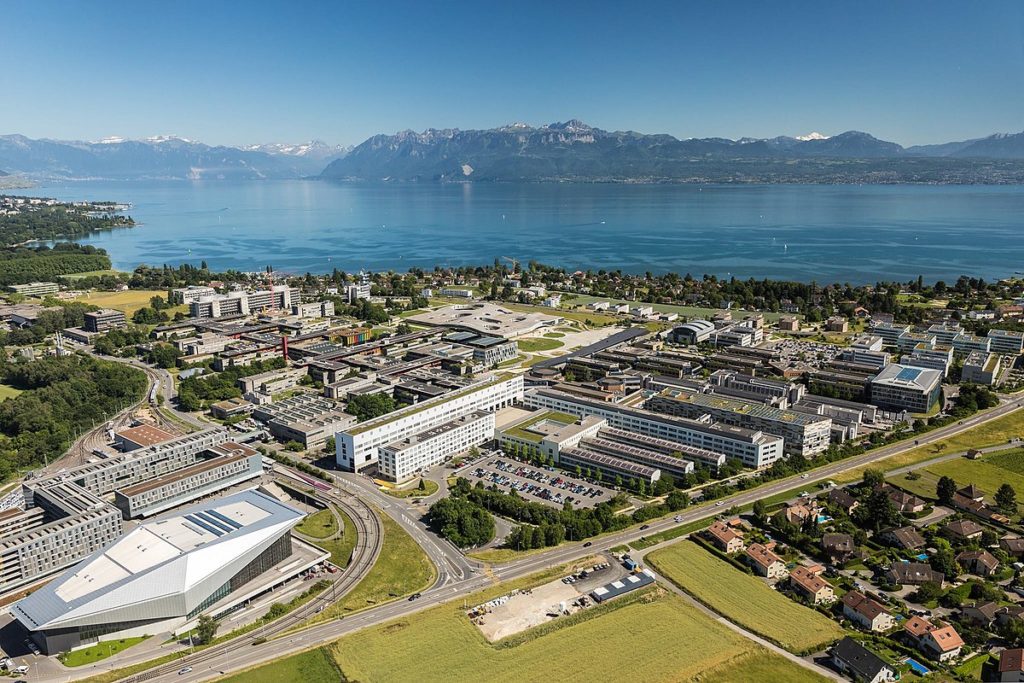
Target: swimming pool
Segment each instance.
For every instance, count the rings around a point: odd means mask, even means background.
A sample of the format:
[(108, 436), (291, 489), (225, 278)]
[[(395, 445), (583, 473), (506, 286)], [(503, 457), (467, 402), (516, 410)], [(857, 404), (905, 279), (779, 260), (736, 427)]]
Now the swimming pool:
[(911, 668), (914, 672), (920, 675), (926, 675), (930, 673), (930, 670), (922, 664), (916, 660), (912, 658), (907, 658), (905, 661)]

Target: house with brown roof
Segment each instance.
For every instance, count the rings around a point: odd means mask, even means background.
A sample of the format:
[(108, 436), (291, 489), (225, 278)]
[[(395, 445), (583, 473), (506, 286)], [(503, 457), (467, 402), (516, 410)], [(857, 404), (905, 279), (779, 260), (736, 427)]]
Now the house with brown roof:
[(966, 551), (962, 552), (956, 556), (957, 562), (965, 569), (971, 573), (981, 577), (988, 577), (995, 573), (999, 567), (999, 562), (991, 553), (983, 549), (974, 551)]
[(785, 577), (786, 573), (785, 563), (774, 553), (762, 544), (756, 543), (752, 543), (746, 550), (746, 557), (747, 561), (753, 568), (758, 575), (771, 579), (777, 579)]
[(1017, 605), (1010, 605), (1001, 607), (996, 611), (995, 618), (996, 624), (1001, 627), (1014, 619), (1020, 619), (1024, 620), (1024, 607)]
[(1001, 682), (1014, 682), (1012, 683), (1024, 682), (1024, 648), (1009, 648), (1002, 651), (1000, 655), (999, 664), (997, 669), (999, 676), (998, 680)]
[(955, 540), (966, 541), (980, 538), (984, 528), (979, 524), (971, 520), (957, 520), (947, 524), (943, 527), (943, 531), (946, 535)]
[(986, 505), (981, 501), (975, 500), (959, 493), (955, 493), (952, 498), (952, 505), (957, 509), (979, 515), (985, 515)]
[(799, 502), (787, 506), (784, 511), (785, 518), (789, 523), (800, 526), (808, 519), (817, 516), (820, 510), (816, 505)]
[(1000, 539), (999, 546), (1010, 555), (1017, 557), (1024, 555), (1024, 538), (1007, 535)]
[(862, 627), (871, 631), (883, 632), (892, 629), (895, 623), (893, 617), (884, 606), (860, 592), (855, 590), (845, 594), (842, 599), (844, 616)]
[(829, 493), (827, 499), (829, 503), (841, 509), (848, 515), (852, 513), (861, 503), (845, 488), (833, 488)]
[(928, 655), (941, 662), (945, 662), (955, 658), (959, 655), (964, 643), (961, 637), (951, 624), (931, 629), (920, 641), (920, 649)]
[(889, 529), (881, 532), (879, 539), (891, 546), (908, 550), (916, 550), (925, 546), (926, 542), (924, 538), (915, 526), (905, 526), (903, 527)]
[(956, 494), (964, 497), (978, 503), (984, 502), (984, 493), (977, 487), (973, 484), (970, 484), (957, 490)]
[(969, 605), (964, 605), (961, 609), (961, 617), (963, 621), (985, 628), (990, 628), (995, 619), (1000, 606), (997, 603), (991, 602), (978, 603), (976, 602)]
[(903, 624), (903, 633), (910, 638), (915, 645), (919, 644), (920, 639), (934, 627), (930, 621), (921, 616), (913, 615)]
[(744, 549), (744, 543), (742, 535), (734, 530), (724, 523), (716, 520), (705, 532), (705, 536), (711, 543), (724, 552), (729, 554), (738, 552)]
[(884, 489), (895, 507), (900, 513), (907, 514), (917, 513), (923, 511), (926, 506), (926, 501), (912, 494), (890, 486), (885, 485)]
[(829, 558), (836, 562), (842, 563), (845, 562), (853, 556), (857, 549), (854, 539), (850, 534), (842, 533), (824, 533), (821, 540), (822, 549)]
[(894, 562), (890, 568), (884, 574), (891, 583), (903, 585), (921, 585), (925, 583), (935, 583), (941, 586), (944, 579), (943, 574), (931, 568), (928, 564), (917, 562)]
[(797, 593), (810, 601), (813, 605), (832, 602), (835, 598), (833, 587), (828, 583), (803, 566), (797, 566), (789, 575), (789, 583)]

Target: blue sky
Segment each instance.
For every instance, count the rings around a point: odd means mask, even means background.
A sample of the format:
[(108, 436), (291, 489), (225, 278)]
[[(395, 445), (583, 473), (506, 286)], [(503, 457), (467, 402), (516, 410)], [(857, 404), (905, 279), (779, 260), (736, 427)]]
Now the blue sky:
[(73, 140), (174, 134), (220, 144), (320, 139), (333, 143), (356, 144), (374, 133), (433, 127), (487, 128), (518, 120), (538, 124), (576, 117), (603, 128), (669, 133), (678, 137), (755, 137), (857, 129), (908, 145), (1024, 130), (1024, 1), (954, 2), (740, 2), (724, 0), (635, 3), (486, 2), (332, 3), (265, 2), (66, 2), (6, 0), (3, 4), (3, 67), (0, 71), (0, 132)]

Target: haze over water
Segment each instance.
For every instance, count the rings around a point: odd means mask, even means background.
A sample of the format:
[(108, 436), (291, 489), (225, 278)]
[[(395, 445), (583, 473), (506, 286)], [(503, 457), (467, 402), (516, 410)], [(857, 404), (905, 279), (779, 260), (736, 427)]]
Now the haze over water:
[(258, 270), (271, 263), (276, 270), (291, 273), (426, 268), (487, 263), (500, 256), (569, 268), (686, 273), (809, 281), (859, 283), (917, 278), (955, 280), (960, 274), (995, 279), (1024, 269), (1024, 186), (940, 186), (766, 185), (746, 186), (535, 184), (345, 184), (297, 180), (237, 182), (80, 182), (52, 184), (12, 192), (71, 200), (110, 200), (133, 203), (131, 214), (141, 225), (80, 240), (107, 249), (116, 268), (206, 261), (212, 269)]

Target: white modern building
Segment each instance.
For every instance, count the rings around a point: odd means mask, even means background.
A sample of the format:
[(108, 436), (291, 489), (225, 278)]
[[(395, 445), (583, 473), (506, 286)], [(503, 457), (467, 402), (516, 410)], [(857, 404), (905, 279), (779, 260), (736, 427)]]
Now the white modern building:
[(998, 329), (990, 329), (986, 336), (991, 340), (990, 349), (993, 352), (1000, 353), (1021, 354), (1024, 350), (1024, 332), (1020, 332)]
[(387, 479), (401, 483), (457, 454), (493, 439), (495, 431), (495, 416), (493, 412), (476, 411), (379, 448), (379, 467), (381, 475)]
[(181, 513), (139, 525), (112, 544), (101, 549), (10, 608), (12, 616), (31, 633), (31, 637), (42, 651), (52, 655), (101, 641), (183, 630), (204, 613), (217, 615), (253, 596), (253, 585), (268, 590), (311, 566), (292, 560), (291, 528), (303, 518), (303, 513), (258, 491), (250, 490), (187, 509)]
[(199, 299), (216, 295), (216, 290), (208, 286), (199, 286), (193, 285), (182, 288), (177, 288), (172, 290), (172, 303), (179, 304), (191, 304)]
[(722, 454), (739, 460), (749, 467), (758, 468), (766, 467), (783, 457), (783, 438), (762, 432), (729, 425), (659, 414), (646, 410), (590, 399), (548, 388), (539, 388), (525, 394), (523, 402), (529, 408), (544, 408), (582, 417), (595, 416), (604, 418), (610, 427)]
[(459, 390), (425, 401), (359, 424), (336, 434), (336, 457), (339, 467), (348, 471), (358, 471), (371, 464), (378, 462), (380, 448), (387, 445), (410, 437), (476, 411), (496, 411), (523, 399), (523, 376), (504, 373), (486, 377), (481, 381)]

